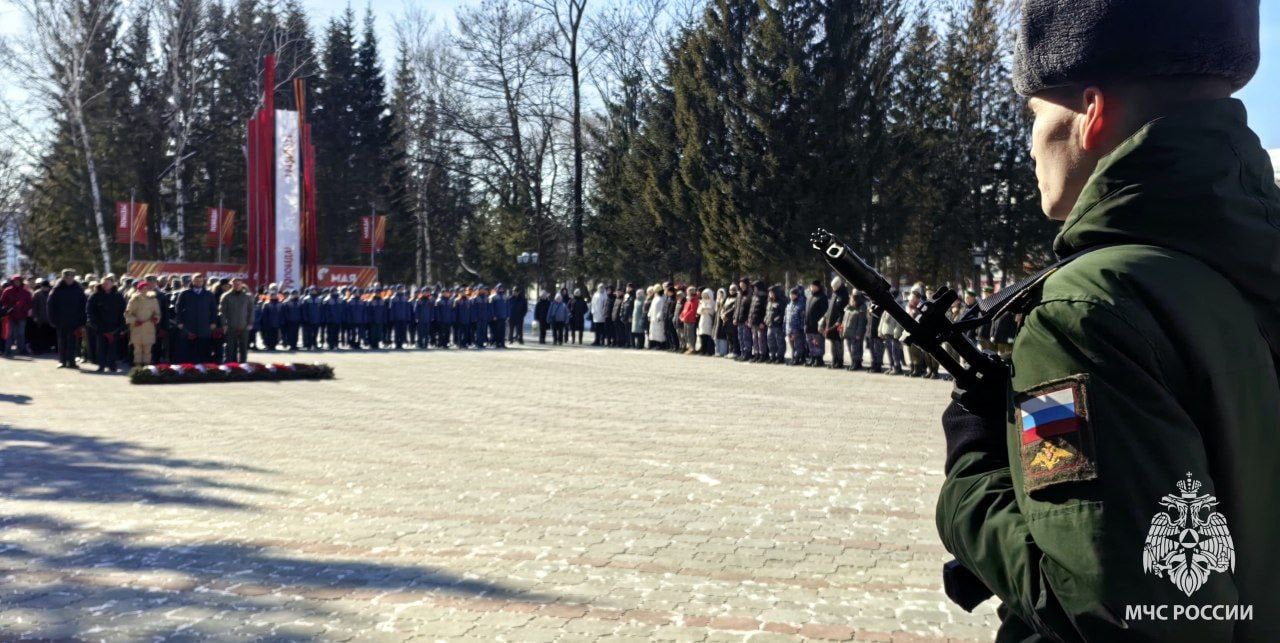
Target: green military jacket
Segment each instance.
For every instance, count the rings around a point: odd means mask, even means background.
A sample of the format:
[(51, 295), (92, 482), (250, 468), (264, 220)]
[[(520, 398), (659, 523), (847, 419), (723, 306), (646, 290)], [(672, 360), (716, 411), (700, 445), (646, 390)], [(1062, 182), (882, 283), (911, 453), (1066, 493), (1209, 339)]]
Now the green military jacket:
[(944, 484), (937, 509), (938, 530), (946, 547), (999, 597), (1003, 622), (996, 640), (1129, 641), (1280, 641), (1280, 384), (1268, 339), (1280, 340), (1280, 200), (1268, 157), (1249, 128), (1242, 103), (1229, 99), (1204, 102), (1149, 123), (1101, 160), (1054, 243), (1060, 257), (1092, 249), (1047, 277), (1029, 305), (1013, 353), (1006, 453), (969, 452), (957, 459)]

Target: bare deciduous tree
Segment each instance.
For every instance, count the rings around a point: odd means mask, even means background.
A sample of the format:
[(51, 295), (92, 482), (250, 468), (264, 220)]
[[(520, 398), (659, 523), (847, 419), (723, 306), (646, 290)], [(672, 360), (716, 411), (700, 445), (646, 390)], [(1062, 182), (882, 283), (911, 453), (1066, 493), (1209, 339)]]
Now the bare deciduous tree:
[(550, 55), (563, 65), (569, 78), (571, 98), (569, 119), (572, 137), (572, 170), (571, 203), (572, 213), (571, 222), (574, 258), (580, 261), (584, 254), (584, 229), (585, 211), (583, 194), (584, 190), (584, 154), (582, 112), (583, 108), (582, 77), (587, 49), (581, 36), (588, 0), (522, 0), (550, 21), (556, 34), (555, 47), (548, 49)]
[(165, 116), (169, 138), (169, 154), (174, 159), (165, 172), (172, 176), (175, 205), (175, 232), (178, 238), (177, 257), (179, 261), (186, 261), (186, 216), (187, 194), (185, 162), (193, 153), (189, 149), (198, 130), (207, 93), (215, 68), (212, 59), (218, 34), (209, 32), (208, 5), (202, 0), (162, 0), (155, 6), (162, 32), (162, 50), (166, 73), (167, 105)]
[(89, 70), (94, 56), (103, 53), (95, 50), (103, 31), (111, 25), (119, 3), (100, 0), (13, 0), (12, 4), (18, 8), (26, 19), (27, 32), (16, 40), (16, 47), (7, 43), (1, 57), (10, 71), (18, 76), (26, 89), (48, 104), (51, 109), (65, 114), (69, 121), (85, 165), (88, 179), (93, 221), (98, 242), (101, 262), (98, 268), (104, 272), (112, 270), (111, 238), (101, 195), (96, 152), (88, 118), (88, 107), (105, 92), (105, 88), (93, 85)]

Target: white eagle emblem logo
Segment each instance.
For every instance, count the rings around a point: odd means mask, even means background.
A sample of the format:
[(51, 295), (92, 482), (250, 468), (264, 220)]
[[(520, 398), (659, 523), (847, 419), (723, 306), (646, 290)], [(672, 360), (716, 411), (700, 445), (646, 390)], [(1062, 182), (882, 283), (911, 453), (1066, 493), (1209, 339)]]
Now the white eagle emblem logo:
[(1159, 503), (1168, 510), (1156, 514), (1152, 519), (1143, 550), (1143, 571), (1162, 579), (1167, 574), (1170, 581), (1189, 597), (1205, 583), (1213, 572), (1235, 571), (1235, 551), (1225, 516), (1213, 509), (1219, 504), (1215, 496), (1198, 493), (1202, 485), (1188, 472), (1185, 480), (1176, 483), (1181, 495), (1166, 494)]

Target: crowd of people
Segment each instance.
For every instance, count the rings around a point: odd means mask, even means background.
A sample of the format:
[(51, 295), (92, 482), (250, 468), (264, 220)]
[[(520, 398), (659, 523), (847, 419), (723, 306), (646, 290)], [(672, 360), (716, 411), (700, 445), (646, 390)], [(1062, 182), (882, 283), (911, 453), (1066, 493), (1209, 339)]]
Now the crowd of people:
[[(715, 290), (671, 282), (641, 288), (631, 283), (619, 289), (602, 283), (588, 300), (581, 291), (542, 294), (534, 308), (533, 319), (539, 329), (539, 341), (544, 343), (549, 329), (553, 344), (581, 343), (588, 323), (593, 330), (593, 345), (624, 348), (666, 350), (679, 353), (730, 358), (736, 361), (856, 370), (931, 378), (948, 378), (933, 358), (904, 340), (904, 330), (896, 320), (837, 277), (828, 286), (820, 280), (790, 288), (744, 277), (736, 283)], [(1017, 329), (1015, 318), (1007, 317), (971, 332), (969, 337), (984, 348), (1008, 355)], [(909, 313), (918, 316), (921, 304), (934, 294), (922, 282), (892, 293)], [(963, 302), (957, 301), (950, 313), (953, 319), (977, 301), (977, 291), (966, 290)]]
[[(752, 362), (857, 370), (933, 378), (947, 377), (933, 358), (903, 340), (902, 325), (840, 279), (789, 288), (746, 278), (716, 290), (672, 282), (647, 287), (598, 285), (589, 298), (579, 289), (541, 292), (531, 310), (522, 287), (509, 291), (501, 284), (446, 287), (393, 286), (281, 289), (272, 284), (253, 292), (240, 279), (208, 280), (202, 274), (118, 279), (113, 275), (81, 277), (68, 268), (54, 281), (13, 276), (0, 291), (5, 356), (58, 351), (59, 368), (78, 368), (81, 361), (113, 373), (126, 364), (247, 362), (249, 352), (396, 349), (502, 349), (513, 343), (523, 344), (526, 321), (530, 322), (540, 344), (583, 344), (590, 329), (594, 346), (660, 350)], [(973, 333), (972, 338), (985, 348), (1008, 354), (1017, 328), (1013, 319), (1002, 319)], [(932, 293), (923, 283), (892, 292), (913, 316)], [(971, 290), (950, 311), (954, 317), (976, 301), (977, 293)]]

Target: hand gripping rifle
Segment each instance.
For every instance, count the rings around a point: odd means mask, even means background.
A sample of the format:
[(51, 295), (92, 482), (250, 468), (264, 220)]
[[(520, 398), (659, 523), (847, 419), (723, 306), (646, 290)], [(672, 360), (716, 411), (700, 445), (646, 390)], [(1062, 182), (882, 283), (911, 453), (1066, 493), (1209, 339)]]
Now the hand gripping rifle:
[[(903, 342), (917, 346), (937, 360), (955, 379), (959, 387), (971, 390), (989, 383), (1003, 382), (1008, 376), (1007, 366), (996, 356), (981, 351), (963, 333), (988, 322), (978, 305), (971, 306), (960, 319), (954, 322), (946, 318), (947, 312), (959, 295), (949, 288), (942, 288), (930, 299), (921, 303), (919, 317), (913, 317), (890, 292), (891, 287), (887, 279), (869, 265), (848, 246), (824, 229), (818, 229), (811, 237), (812, 247), (822, 253), (832, 269), (845, 280), (867, 295), (873, 303), (900, 323), (907, 334)], [(993, 595), (978, 577), (955, 559), (943, 565), (944, 591), (951, 600), (968, 612)], [(955, 356), (944, 349), (948, 346), (955, 352)]]

